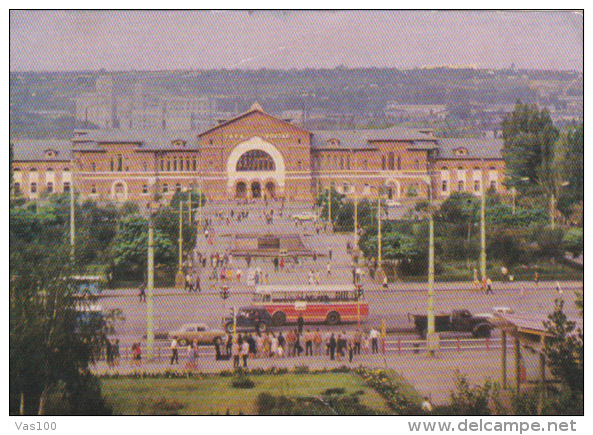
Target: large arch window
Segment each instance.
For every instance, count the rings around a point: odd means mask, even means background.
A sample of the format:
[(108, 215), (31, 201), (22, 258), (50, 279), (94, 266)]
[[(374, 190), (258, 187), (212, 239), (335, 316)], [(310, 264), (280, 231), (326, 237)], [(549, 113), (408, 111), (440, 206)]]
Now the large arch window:
[(274, 161), (270, 155), (266, 151), (256, 149), (248, 151), (241, 156), (238, 161), (236, 167), (236, 171), (240, 172), (249, 171), (275, 171), (275, 165)]

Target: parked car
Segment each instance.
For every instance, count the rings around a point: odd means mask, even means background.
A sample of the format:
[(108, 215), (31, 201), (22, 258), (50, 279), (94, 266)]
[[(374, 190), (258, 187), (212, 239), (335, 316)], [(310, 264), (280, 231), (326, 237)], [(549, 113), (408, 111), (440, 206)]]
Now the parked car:
[(317, 219), (317, 215), (315, 213), (309, 212), (302, 212), (304, 213), (295, 214), (292, 218), (296, 221), (312, 221)]
[(177, 339), (178, 343), (182, 346), (186, 345), (196, 340), (197, 340), (198, 344), (213, 344), (216, 338), (224, 336), (225, 332), (219, 329), (210, 329), (205, 323), (192, 323), (190, 324), (184, 324), (178, 329), (168, 333), (168, 339)]
[(389, 199), (385, 201), (386, 205), (389, 206), (393, 207), (397, 207), (401, 206), (401, 203), (395, 200), (391, 199), (389, 201)]
[[(259, 318), (259, 332), (266, 332), (271, 324), (271, 317), (264, 307), (241, 307), (236, 314), (236, 328), (237, 332), (242, 332), (257, 331), (257, 321)], [(233, 330), (234, 319), (232, 315), (225, 318), (224, 325), (225, 323), (225, 331), (232, 334)]]

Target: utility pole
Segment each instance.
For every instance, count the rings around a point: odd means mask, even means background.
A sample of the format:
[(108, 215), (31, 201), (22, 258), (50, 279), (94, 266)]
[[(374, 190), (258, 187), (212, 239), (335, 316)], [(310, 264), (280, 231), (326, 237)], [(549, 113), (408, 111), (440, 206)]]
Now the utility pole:
[(146, 313), (147, 319), (147, 349), (148, 359), (151, 360), (154, 358), (154, 303), (153, 299), (154, 279), (154, 230), (152, 212), (151, 208), (150, 213), (148, 235), (148, 257), (147, 262), (148, 266), (146, 291), (147, 295), (147, 309)]
[(485, 216), (485, 194), (483, 186), (483, 167), (481, 171), (480, 189), (481, 197), (480, 227), (481, 231), (481, 239), (480, 262), (480, 267), (481, 277), (483, 281), (486, 276), (486, 239)]
[(183, 205), (183, 202), (180, 197), (179, 208), (179, 237), (178, 241), (179, 245), (179, 260), (178, 271), (176, 277), (176, 287), (178, 288), (183, 287), (184, 283), (184, 274), (182, 269), (183, 257), (183, 226), (183, 213), (182, 209)]
[(428, 284), (428, 298), (427, 321), (427, 348), (432, 356), (439, 347), (439, 337), (435, 330), (434, 299), (434, 269), (435, 265), (434, 254), (434, 225), (432, 205), (432, 196), (431, 179), (428, 180), (429, 198), (429, 245)]
[(74, 265), (75, 257), (75, 213), (74, 190), (74, 179), (73, 175), (74, 171), (73, 165), (73, 161), (71, 159), (71, 169), (70, 198), (70, 260), (73, 266)]

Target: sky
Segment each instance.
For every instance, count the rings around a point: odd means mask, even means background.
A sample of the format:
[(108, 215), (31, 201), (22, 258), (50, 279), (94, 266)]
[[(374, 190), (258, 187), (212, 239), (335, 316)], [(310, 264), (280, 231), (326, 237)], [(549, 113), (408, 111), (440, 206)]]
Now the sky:
[(10, 71), (71, 71), (104, 69), (108, 71), (198, 69), (288, 69), (349, 67), (390, 67), (402, 69), (446, 65), (474, 65), (480, 68), (507, 69), (513, 64), (519, 69), (583, 70), (583, 17), (581, 13), (566, 11), (506, 11), (325, 11), (319, 12), (239, 11), (26, 11), (10, 10)]

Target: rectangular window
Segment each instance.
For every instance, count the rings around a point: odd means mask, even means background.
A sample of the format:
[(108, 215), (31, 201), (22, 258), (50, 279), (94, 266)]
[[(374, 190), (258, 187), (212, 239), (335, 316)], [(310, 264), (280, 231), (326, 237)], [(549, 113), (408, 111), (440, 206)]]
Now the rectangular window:
[(52, 182), (48, 182), (46, 187), (47, 193), (53, 193), (53, 184)]
[(495, 191), (496, 191), (496, 183), (497, 185), (496, 181), (491, 181), (490, 186), (491, 189)]
[(142, 192), (143, 194), (147, 194), (148, 192), (148, 187), (145, 183), (142, 188)]
[(177, 159), (174, 159), (173, 162), (173, 171), (177, 171)]
[(160, 171), (164, 171), (164, 161), (162, 158), (160, 161)]
[(97, 192), (96, 186), (94, 185), (92, 185), (91, 190), (91, 194), (96, 194)]
[(475, 192), (479, 192), (480, 190), (480, 184), (479, 180), (474, 180), (474, 190)]
[(30, 184), (30, 192), (32, 193), (36, 193), (37, 191), (37, 183), (34, 182)]
[(63, 185), (63, 192), (66, 193), (70, 192), (70, 182), (64, 182)]
[(448, 190), (448, 184), (446, 180), (445, 180), (443, 181), (442, 182), (442, 191), (445, 192)]
[(195, 157), (192, 161), (192, 167), (193, 171), (196, 171), (196, 159)]
[(167, 171), (170, 171), (171, 169), (171, 161), (169, 160), (167, 160)]
[(460, 192), (464, 191), (464, 183), (463, 181), (459, 181), (458, 184), (458, 191)]

